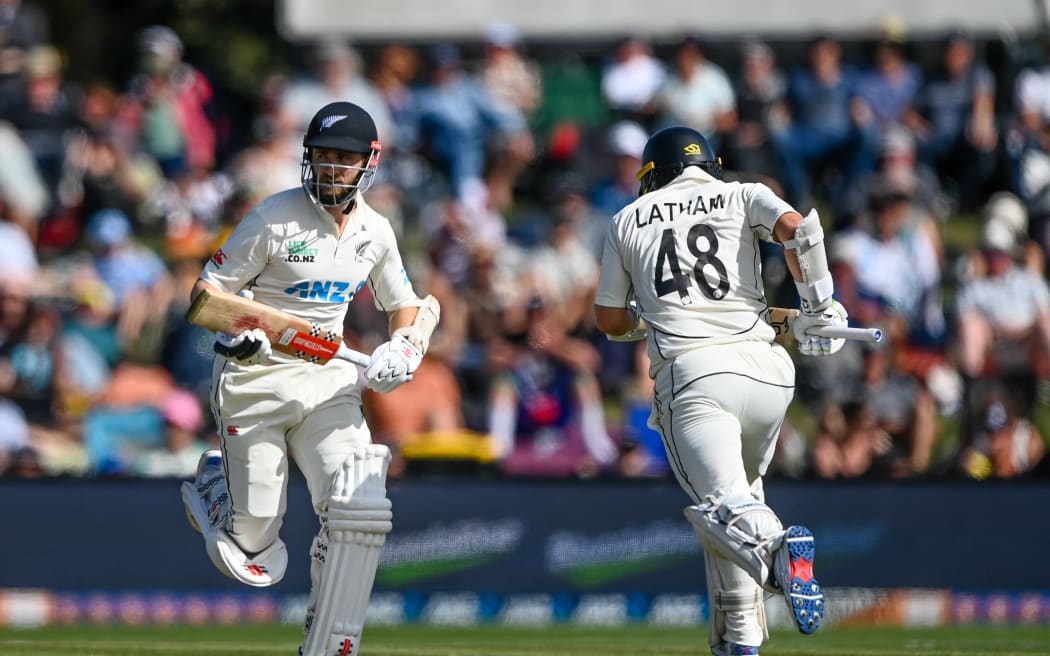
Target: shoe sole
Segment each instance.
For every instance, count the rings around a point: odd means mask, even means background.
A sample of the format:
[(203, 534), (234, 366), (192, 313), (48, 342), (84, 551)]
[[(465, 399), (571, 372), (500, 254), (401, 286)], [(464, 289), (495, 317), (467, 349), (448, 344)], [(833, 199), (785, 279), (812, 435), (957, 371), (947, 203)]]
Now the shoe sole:
[(792, 612), (793, 618), (800, 632), (804, 634), (811, 634), (820, 628), (824, 617), (824, 596), (822, 587), (813, 575), (813, 565), (815, 553), (814, 539), (810, 530), (802, 526), (792, 526), (788, 530), (785, 540), (788, 551), (789, 567), (788, 583), (784, 588), (784, 593)]

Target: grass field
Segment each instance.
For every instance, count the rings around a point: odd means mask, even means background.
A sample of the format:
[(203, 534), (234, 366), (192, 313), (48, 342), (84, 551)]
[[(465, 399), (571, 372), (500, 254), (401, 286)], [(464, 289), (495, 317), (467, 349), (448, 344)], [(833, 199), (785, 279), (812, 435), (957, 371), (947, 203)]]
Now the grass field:
[[(415, 625), (395, 628), (379, 627), (367, 629), (360, 656), (605, 656), (612, 655), (707, 656), (706, 632), (703, 628), (689, 629), (646, 627), (600, 629), (567, 627), (543, 629), (475, 628), (438, 628)], [(251, 626), (237, 627), (62, 627), (28, 630), (0, 630), (0, 653), (4, 656), (175, 656), (296, 655), (300, 634), (295, 626)], [(910, 653), (928, 656), (979, 656), (1050, 655), (1050, 626), (1028, 627), (975, 627), (928, 629), (866, 628), (831, 628), (809, 637), (794, 633), (776, 633), (762, 652), (763, 656), (893, 656)]]

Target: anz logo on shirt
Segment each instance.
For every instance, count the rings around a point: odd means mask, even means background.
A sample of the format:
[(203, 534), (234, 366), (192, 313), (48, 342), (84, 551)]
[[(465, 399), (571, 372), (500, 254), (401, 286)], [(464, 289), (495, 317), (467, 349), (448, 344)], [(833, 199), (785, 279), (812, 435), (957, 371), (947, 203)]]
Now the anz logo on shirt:
[(355, 288), (350, 292), (350, 282), (340, 281), (301, 281), (292, 286), (285, 289), (285, 293), (291, 296), (296, 296), (301, 299), (335, 303), (345, 303), (351, 301), (364, 284), (364, 280), (358, 282)]

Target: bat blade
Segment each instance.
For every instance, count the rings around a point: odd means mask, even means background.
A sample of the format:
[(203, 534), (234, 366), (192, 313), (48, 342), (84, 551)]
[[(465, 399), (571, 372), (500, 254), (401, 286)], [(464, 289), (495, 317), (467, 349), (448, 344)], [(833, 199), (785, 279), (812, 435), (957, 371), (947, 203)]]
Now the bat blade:
[(367, 364), (367, 356), (352, 351), (342, 344), (342, 337), (300, 317), (237, 295), (219, 291), (206, 289), (197, 296), (186, 314), (187, 321), (211, 330), (237, 334), (245, 330), (260, 329), (267, 335), (273, 349), (305, 360), (323, 364), (334, 358), (347, 359), (360, 365), (362, 357)]

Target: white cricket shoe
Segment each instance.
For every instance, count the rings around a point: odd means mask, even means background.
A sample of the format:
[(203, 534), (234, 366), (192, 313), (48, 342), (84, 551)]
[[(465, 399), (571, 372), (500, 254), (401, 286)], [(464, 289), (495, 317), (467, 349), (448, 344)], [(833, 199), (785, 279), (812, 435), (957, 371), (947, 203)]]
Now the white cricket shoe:
[[(225, 522), (226, 503), (223, 497), (228, 496), (224, 485), (219, 495), (212, 499), (213, 488), (221, 482), (225, 483), (224, 476), (223, 458), (221, 450), (208, 450), (203, 453), (199, 460), (193, 485), (194, 490), (204, 503), (208, 511), (209, 522), (213, 527), (220, 521)], [(184, 503), (188, 520), (191, 526), (196, 532), (201, 533), (201, 529), (193, 513), (188, 505)]]
[(774, 569), (777, 585), (781, 588), (799, 631), (804, 634), (810, 634), (819, 629), (824, 617), (824, 597), (823, 590), (813, 574), (813, 564), (815, 552), (814, 539), (811, 531), (807, 527), (795, 525), (788, 528), (782, 545), (776, 553), (774, 560)]

